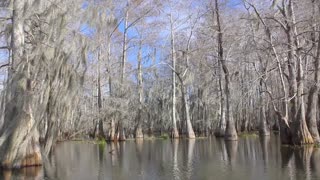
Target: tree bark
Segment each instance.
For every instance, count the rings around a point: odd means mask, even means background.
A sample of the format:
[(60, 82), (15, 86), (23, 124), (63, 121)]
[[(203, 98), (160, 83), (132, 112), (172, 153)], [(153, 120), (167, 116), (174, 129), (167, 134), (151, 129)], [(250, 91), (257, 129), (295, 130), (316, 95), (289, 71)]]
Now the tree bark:
[(221, 63), (222, 67), (225, 77), (225, 86), (226, 106), (226, 119), (227, 125), (226, 123), (225, 138), (227, 140), (237, 140), (238, 138), (232, 113), (232, 110), (230, 102), (230, 95), (231, 97), (230, 90), (230, 76), (229, 71), (226, 64), (226, 61), (223, 56), (223, 35), (221, 27), (220, 18), (219, 8), (218, 4), (218, 0), (215, 0), (215, 6), (216, 16), (218, 31), (217, 44), (218, 42), (218, 56), (219, 60)]
[(0, 165), (5, 168), (19, 168), (29, 166), (36, 166), (42, 164), (42, 159), (39, 142), (39, 135), (37, 127), (38, 123), (34, 120), (32, 109), (32, 99), (31, 84), (28, 60), (24, 57), (24, 26), (23, 9), (25, 4), (25, 0), (14, 0), (13, 3), (12, 32), (11, 40), (12, 56), (12, 67), (16, 71), (14, 71), (10, 80), (9, 79), (7, 98), (5, 109), (5, 120), (4, 125), (0, 133)]
[(170, 27), (171, 33), (171, 50), (172, 66), (173, 70), (172, 68), (172, 128), (171, 137), (174, 138), (179, 138), (179, 133), (177, 128), (176, 115), (176, 77), (176, 71), (175, 73), (176, 67), (176, 54), (174, 44), (175, 46), (174, 30), (173, 23), (172, 14), (170, 14), (170, 21), (171, 29)]
[(320, 143), (319, 130), (318, 132), (317, 122), (318, 96), (319, 92), (320, 76), (319, 69), (320, 71), (320, 35), (318, 35), (318, 41), (314, 44), (317, 46), (316, 55), (314, 59), (315, 72), (314, 79), (314, 83), (311, 88), (309, 92), (308, 99), (308, 103), (306, 115), (306, 119), (307, 123), (310, 133), (313, 138), (315, 143), (319, 144)]
[[(109, 95), (111, 99), (113, 95), (112, 88), (112, 84), (111, 67), (111, 35), (113, 34), (110, 34), (108, 40), (107, 49), (108, 47), (107, 51), (108, 55), (107, 53), (108, 70), (108, 77)], [(116, 140), (116, 136), (115, 121), (113, 116), (111, 116), (111, 119), (109, 125), (109, 131), (107, 139), (109, 141), (114, 141)]]
[[(267, 25), (254, 5), (247, 3), (254, 9), (255, 13), (261, 22), (263, 24), (265, 33), (269, 41), (273, 55), (274, 55), (276, 60), (280, 78), (281, 85), (281, 89), (283, 93), (284, 97), (284, 99), (282, 102), (283, 107), (284, 111), (284, 116), (275, 106), (273, 102), (273, 106), (275, 113), (276, 113), (280, 128), (280, 135), (281, 143), (284, 144), (292, 144), (292, 140), (291, 127), (290, 127), (288, 118), (289, 114), (288, 100), (289, 100), (288, 96), (287, 89), (284, 78), (284, 73), (282, 68), (280, 59), (276, 48), (273, 42), (273, 37), (270, 29)], [(272, 100), (273, 100), (272, 96), (269, 91), (269, 94)]]
[(220, 59), (218, 62), (219, 66), (218, 77), (219, 75), (219, 79), (220, 97), (220, 115), (218, 125), (216, 128), (215, 133), (214, 133), (216, 137), (224, 137), (225, 133), (226, 126), (225, 111), (225, 98), (224, 91), (222, 83), (222, 65)]
[(104, 133), (103, 119), (101, 113), (102, 105), (102, 101), (101, 84), (101, 75), (100, 68), (101, 54), (101, 50), (99, 47), (98, 58), (98, 66), (97, 70), (98, 74), (97, 81), (97, 92), (98, 116), (98, 120), (96, 122), (95, 131), (94, 129), (94, 134), (95, 138), (104, 139), (106, 139), (106, 137)]
[[(127, 4), (126, 9), (124, 22), (125, 28), (124, 26), (123, 41), (122, 59), (121, 64), (122, 69), (121, 76), (121, 82), (122, 86), (124, 86), (126, 65), (127, 57), (127, 33), (128, 27), (129, 9), (129, 5), (127, 1)], [(126, 139), (126, 138), (123, 125), (123, 119), (119, 119), (119, 124), (118, 128), (119, 138), (120, 141), (125, 141)], [(121, 92), (124, 93), (126, 92)]]
[[(260, 121), (259, 134), (262, 136), (268, 136), (270, 135), (270, 131), (268, 126), (267, 124), (266, 115), (264, 95), (265, 91), (264, 93), (262, 89), (263, 87), (263, 83), (265, 76), (265, 71), (263, 70), (262, 72), (263, 74), (260, 80), (260, 88), (259, 86), (260, 92), (260, 97), (259, 95), (260, 101)], [(262, 65), (262, 61), (260, 61), (261, 67)], [(262, 68), (260, 69), (265, 69), (263, 68)]]
[(142, 60), (141, 53), (142, 49), (141, 45), (142, 47), (141, 41), (139, 47), (138, 55), (137, 60), (138, 58), (138, 86), (139, 104), (137, 120), (137, 123), (135, 133), (135, 137), (136, 139), (140, 139), (143, 138), (142, 123), (142, 112), (143, 102), (143, 85), (142, 68)]
[(260, 108), (260, 123), (259, 134), (262, 136), (268, 136), (270, 135), (270, 131), (268, 126), (267, 124), (266, 117), (266, 113), (264, 101), (264, 98), (262, 94), (260, 94), (260, 100), (261, 104), (260, 102), (261, 107)]
[(187, 130), (187, 138), (192, 139), (196, 138), (195, 137), (195, 134), (192, 126), (189, 109), (189, 103), (188, 103), (186, 91), (184, 83), (182, 79), (180, 77), (181, 85), (182, 99), (183, 101), (186, 118)]
[[(294, 52), (297, 60), (297, 94), (296, 100), (294, 103), (296, 108), (295, 112), (297, 113), (295, 117), (294, 121), (292, 125), (292, 134), (293, 139), (292, 140), (293, 144), (299, 144), (297, 145), (306, 144), (310, 144), (314, 143), (313, 139), (308, 129), (306, 122), (305, 110), (305, 106), (303, 94), (304, 84), (304, 75), (302, 62), (302, 58), (298, 49), (300, 45), (300, 43), (298, 37), (297, 29), (296, 24), (293, 4), (292, 0), (289, 0), (288, 8), (288, 12), (292, 22), (292, 25), (290, 29), (293, 32), (289, 35), (295, 40), (290, 48), (290, 52)], [(293, 49), (295, 48), (296, 50)], [(292, 86), (294, 85), (293, 83)]]

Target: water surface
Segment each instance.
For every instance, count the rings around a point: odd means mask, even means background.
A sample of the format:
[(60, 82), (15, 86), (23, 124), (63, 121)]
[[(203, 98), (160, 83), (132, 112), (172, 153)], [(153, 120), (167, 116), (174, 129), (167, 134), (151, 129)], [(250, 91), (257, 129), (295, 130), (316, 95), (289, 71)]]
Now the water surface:
[(297, 148), (287, 147), (281, 146), (278, 136), (270, 136), (272, 137), (263, 139), (256, 137), (244, 138), (240, 138), (238, 142), (226, 142), (222, 140), (214, 138), (190, 140), (161, 140), (129, 141), (118, 143), (107, 144), (104, 146), (83, 142), (66, 142), (58, 144), (51, 159), (51, 164), (45, 168), (39, 168), (26, 171), (12, 172), (2, 172), (1, 179), (47, 179), (70, 180), (129, 180), (204, 180), (208, 179), (221, 180), (228, 180), (232, 179), (243, 180), (284, 180), (288, 179), (293, 180), (313, 180), (320, 179), (320, 149), (311, 147)]

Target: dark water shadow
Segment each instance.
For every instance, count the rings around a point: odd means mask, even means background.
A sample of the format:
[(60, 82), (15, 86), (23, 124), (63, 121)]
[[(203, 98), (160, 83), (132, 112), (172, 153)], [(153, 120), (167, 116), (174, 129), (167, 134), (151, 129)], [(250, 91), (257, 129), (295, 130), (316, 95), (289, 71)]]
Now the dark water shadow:
[(282, 169), (286, 169), (284, 168), (288, 167), (289, 163), (293, 156), (293, 151), (292, 147), (288, 146), (282, 146), (280, 147), (281, 157), (281, 165)]

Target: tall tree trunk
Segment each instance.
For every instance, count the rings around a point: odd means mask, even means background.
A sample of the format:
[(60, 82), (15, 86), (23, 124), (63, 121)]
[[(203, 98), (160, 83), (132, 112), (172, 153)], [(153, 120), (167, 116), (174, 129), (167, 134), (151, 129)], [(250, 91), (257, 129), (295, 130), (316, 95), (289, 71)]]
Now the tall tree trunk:
[[(107, 50), (108, 54), (107, 55), (108, 61), (107, 59), (108, 65), (108, 81), (109, 91), (109, 95), (112, 99), (113, 94), (112, 91), (112, 84), (111, 67), (111, 33), (109, 36)], [(115, 117), (111, 116), (109, 131), (107, 139), (109, 141), (113, 141), (117, 140), (116, 137), (115, 121)]]
[[(127, 2), (125, 17), (124, 22), (125, 28), (124, 26), (123, 41), (122, 58), (121, 65), (122, 69), (121, 76), (121, 82), (122, 86), (124, 86), (125, 76), (125, 70), (127, 58), (127, 33), (128, 27), (129, 9), (129, 2)], [(119, 132), (119, 140), (122, 141), (126, 140), (123, 124), (123, 119), (119, 119), (118, 134)], [(126, 93), (125, 92), (121, 92), (124, 93)], [(123, 91), (123, 89), (121, 90)]]
[(230, 93), (230, 76), (229, 71), (226, 64), (226, 61), (223, 56), (223, 35), (220, 20), (220, 15), (218, 3), (218, 0), (215, 0), (215, 6), (216, 16), (218, 31), (218, 36), (217, 40), (218, 46), (218, 56), (220, 63), (221, 61), (222, 68), (224, 72), (225, 78), (225, 86), (226, 106), (226, 119), (227, 125), (226, 123), (225, 138), (227, 140), (237, 140), (238, 138), (232, 113), (232, 110), (230, 102), (230, 98), (231, 94)]
[(260, 86), (260, 115), (259, 133), (262, 136), (269, 136), (270, 134), (269, 128), (267, 124), (266, 118), (266, 114), (264, 98), (263, 92), (261, 90), (262, 87)]
[(187, 132), (187, 138), (192, 139), (196, 138), (195, 137), (195, 135), (192, 125), (190, 115), (189, 104), (187, 98), (186, 89), (184, 84), (184, 80), (183, 82), (182, 78), (179, 78), (181, 82), (181, 88), (183, 104), (186, 117), (184, 118), (186, 118)]
[(23, 9), (25, 6), (25, 0), (14, 0), (13, 3), (12, 32), (11, 40), (12, 56), (12, 67), (14, 71), (8, 85), (7, 101), (5, 108), (5, 120), (4, 125), (0, 133), (1, 138), (0, 141), (0, 162), (2, 167), (9, 168), (17, 168), (29, 166), (42, 165), (42, 159), (39, 142), (39, 135), (37, 127), (38, 123), (34, 120), (32, 109), (32, 101), (31, 84), (28, 59), (25, 58), (24, 53), (24, 24)]
[(103, 119), (101, 114), (102, 104), (101, 84), (101, 75), (100, 68), (101, 54), (101, 50), (99, 47), (98, 58), (98, 66), (97, 70), (98, 74), (97, 81), (97, 92), (98, 116), (98, 120), (96, 122), (95, 130), (94, 134), (95, 138), (104, 139), (106, 138), (104, 133), (103, 124)]
[(223, 89), (222, 82), (221, 62), (220, 61), (218, 62), (220, 67), (219, 68), (219, 78), (220, 96), (220, 115), (218, 125), (216, 128), (215, 133), (214, 133), (216, 137), (224, 137), (225, 133), (226, 126), (225, 111), (225, 102), (224, 93)]
[(174, 29), (173, 24), (172, 14), (170, 14), (171, 36), (171, 50), (172, 66), (173, 70), (172, 68), (172, 128), (171, 137), (174, 138), (179, 138), (179, 133), (177, 128), (176, 115), (176, 77), (176, 71), (175, 73), (176, 67), (176, 54), (174, 45), (175, 45)]
[(49, 155), (51, 152), (53, 143), (55, 142), (55, 138), (57, 137), (58, 133), (59, 129), (58, 131), (57, 123), (55, 115), (52, 111), (51, 107), (52, 97), (52, 91), (50, 91), (49, 94), (48, 103), (46, 109), (46, 119), (47, 125), (45, 137), (44, 141), (43, 150), (45, 155)]
[(259, 57), (260, 61), (261, 70), (262, 74), (260, 81), (260, 87), (259, 85), (260, 95), (259, 94), (260, 102), (260, 119), (259, 130), (259, 134), (262, 136), (268, 136), (270, 135), (270, 131), (268, 125), (267, 126), (266, 113), (265, 96), (265, 92), (263, 90), (263, 84), (265, 80), (266, 76), (266, 67), (264, 67), (262, 60), (263, 59)]
[[(304, 85), (303, 81), (304, 75), (302, 62), (302, 58), (298, 49), (299, 45), (300, 46), (298, 37), (298, 33), (297, 31), (295, 18), (294, 9), (292, 0), (289, 0), (288, 10), (289, 12), (289, 16), (291, 16), (292, 25), (290, 29), (292, 32), (290, 37), (294, 37), (294, 43), (293, 41), (291, 48), (290, 46), (290, 51), (295, 53), (297, 60), (297, 91), (296, 104), (295, 117), (294, 121), (292, 125), (292, 140), (293, 144), (307, 144), (314, 143), (313, 139), (308, 129), (306, 122), (305, 110), (305, 106), (303, 94)], [(292, 49), (296, 49), (295, 51)]]
[(143, 138), (142, 123), (142, 114), (143, 100), (143, 88), (142, 65), (142, 60), (141, 53), (142, 49), (141, 45), (142, 47), (141, 41), (139, 47), (138, 55), (137, 60), (138, 58), (138, 88), (139, 102), (138, 115), (137, 120), (137, 124), (135, 132), (135, 137), (136, 139), (140, 139)]
[[(313, 138), (315, 143), (319, 144), (320, 143), (319, 130), (318, 132), (317, 122), (318, 96), (319, 92), (320, 76), (319, 69), (320, 71), (320, 35), (318, 32), (318, 38), (317, 43), (313, 43), (317, 46), (316, 55), (314, 59), (315, 72), (314, 79), (314, 83), (311, 88), (309, 92), (308, 99), (308, 103), (306, 115), (306, 119), (307, 123), (310, 133)], [(316, 32), (317, 28), (315, 28)]]

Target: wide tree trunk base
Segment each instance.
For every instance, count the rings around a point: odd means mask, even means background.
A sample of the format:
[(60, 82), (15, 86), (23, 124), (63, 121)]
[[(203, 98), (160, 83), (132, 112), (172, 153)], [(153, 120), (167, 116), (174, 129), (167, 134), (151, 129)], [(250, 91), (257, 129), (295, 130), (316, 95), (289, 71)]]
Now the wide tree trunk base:
[(113, 133), (111, 134), (109, 134), (106, 140), (109, 141), (115, 141), (115, 134)]
[(233, 123), (228, 122), (226, 128), (224, 139), (227, 141), (236, 141), (238, 140), (238, 136), (234, 125)]
[[(35, 126), (35, 122), (32, 115), (30, 108), (23, 108), (20, 112), (13, 115), (2, 133), (2, 142), (0, 138), (0, 167), (7, 169), (12, 169), (25, 167), (36, 166), (42, 165), (42, 158), (40, 149), (39, 136), (38, 130)], [(6, 112), (6, 115), (13, 113), (14, 112)], [(8, 109), (12, 108), (8, 105)]]
[(192, 130), (192, 132), (188, 132), (187, 134), (187, 138), (190, 139), (195, 139), (195, 134)]
[(126, 139), (125, 132), (122, 130), (119, 135), (118, 141), (125, 141)]
[(317, 124), (313, 122), (309, 122), (308, 127), (310, 134), (311, 135), (313, 140), (315, 144), (320, 144), (320, 139), (319, 132), (317, 126)]
[(314, 141), (311, 135), (308, 130), (303, 128), (302, 126), (301, 129), (295, 133), (292, 139), (292, 143), (295, 145), (301, 145), (310, 144), (314, 144)]
[(298, 112), (297, 118), (293, 124), (292, 125), (292, 143), (295, 145), (314, 144), (314, 140), (309, 131), (305, 120), (305, 114), (303, 110), (303, 107), (301, 107)]
[(8, 148), (6, 152), (1, 159), (1, 167), (5, 169), (13, 169), (27, 167), (37, 166), (41, 166), (42, 164), (42, 157), (41, 155), (39, 141), (35, 138), (30, 138), (32, 139), (28, 140), (30, 142), (23, 142), (20, 147), (25, 147), (20, 149), (20, 148), (16, 151), (16, 155), (12, 154), (15, 150), (10, 150), (10, 148)]
[(178, 139), (179, 137), (179, 133), (177, 128), (173, 128), (171, 134), (171, 138), (174, 139)]
[(135, 138), (138, 139), (143, 139), (144, 135), (143, 137), (143, 132), (141, 128), (137, 128), (135, 134)]

